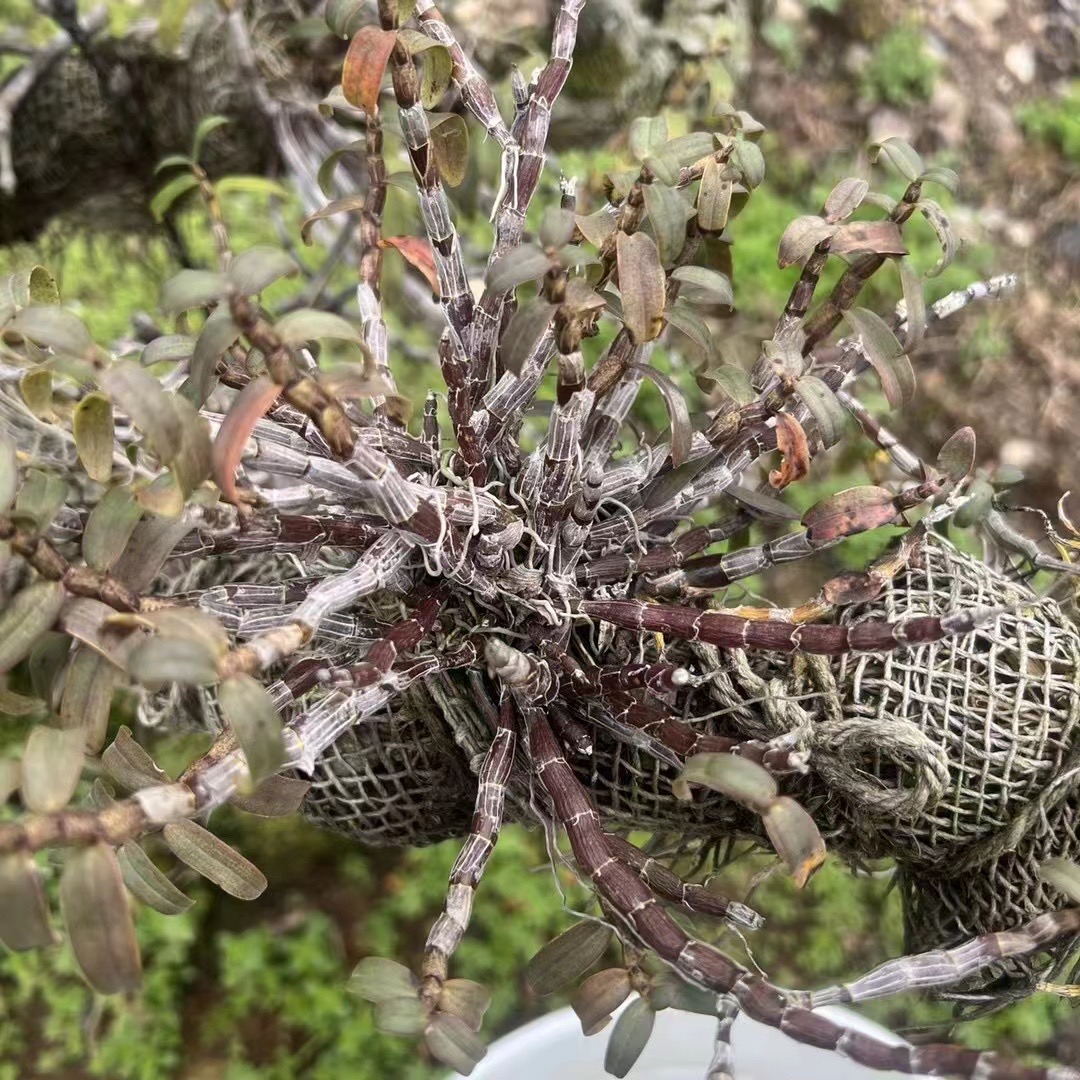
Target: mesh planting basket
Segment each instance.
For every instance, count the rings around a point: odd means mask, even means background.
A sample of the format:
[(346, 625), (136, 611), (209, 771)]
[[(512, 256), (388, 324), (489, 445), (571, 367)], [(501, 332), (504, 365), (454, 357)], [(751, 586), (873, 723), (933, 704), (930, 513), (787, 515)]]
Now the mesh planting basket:
[[(854, 863), (891, 857), (902, 884), (908, 950), (949, 946), (976, 934), (1006, 928), (1066, 902), (1037, 877), (1041, 859), (1076, 854), (1077, 779), (1080, 772), (1080, 634), (1063, 609), (932, 536), (908, 567), (876, 601), (845, 608), (842, 621), (938, 614), (984, 604), (1011, 608), (997, 623), (970, 635), (884, 655), (854, 655), (832, 662), (820, 658), (756, 656), (695, 646), (695, 668), (712, 676), (674, 703), (699, 730), (745, 738), (787, 738), (810, 754), (811, 772), (787, 786), (814, 817), (832, 849)], [(383, 714), (350, 733), (319, 761), (305, 811), (311, 819), (369, 844), (427, 844), (465, 833), (475, 793), (474, 768), (485, 746), (488, 728), (468, 683), (444, 676), (437, 685), (412, 694), (400, 712)], [(701, 792), (691, 804), (672, 797), (673, 768), (593, 724), (594, 752), (574, 763), (611, 827), (659, 831), (693, 845), (735, 836), (759, 839), (757, 819), (718, 796)], [(1006, 993), (1033, 978), (1032, 967), (994, 972), (998, 993)], [(517, 817), (528, 818), (528, 792), (514, 792), (511, 802)], [(1051, 959), (1059, 964), (1071, 948), (1066, 942)], [(582, 704), (577, 719), (589, 724), (589, 706)]]

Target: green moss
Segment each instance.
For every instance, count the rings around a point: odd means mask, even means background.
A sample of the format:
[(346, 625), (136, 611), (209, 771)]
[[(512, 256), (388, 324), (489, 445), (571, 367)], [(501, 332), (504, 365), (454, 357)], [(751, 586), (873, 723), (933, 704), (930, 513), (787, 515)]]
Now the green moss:
[(1033, 101), (1018, 108), (1017, 117), (1025, 133), (1028, 137), (1048, 143), (1058, 148), (1068, 160), (1075, 164), (1080, 163), (1080, 81), (1074, 81), (1063, 95), (1053, 98), (1043, 98)]
[(869, 101), (903, 108), (915, 102), (928, 100), (933, 90), (938, 71), (938, 62), (927, 51), (922, 31), (916, 24), (905, 23), (891, 30), (881, 38), (860, 75), (860, 88), (862, 96)]

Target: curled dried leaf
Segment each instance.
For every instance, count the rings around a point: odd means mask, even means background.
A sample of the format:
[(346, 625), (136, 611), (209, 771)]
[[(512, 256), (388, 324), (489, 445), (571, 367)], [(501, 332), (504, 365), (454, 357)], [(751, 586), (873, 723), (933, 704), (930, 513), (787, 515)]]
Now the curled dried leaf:
[(798, 481), (808, 474), (810, 465), (810, 453), (806, 435), (801, 425), (795, 417), (788, 413), (781, 412), (776, 415), (777, 447), (782, 456), (782, 464), (780, 470), (772, 470), (769, 475), (770, 486), (781, 491), (790, 484)]
[(814, 821), (803, 807), (793, 800), (785, 796), (780, 796), (766, 809), (762, 816), (766, 831), (775, 849), (787, 866), (797, 886), (801, 889), (824, 861), (826, 852), (824, 843)]
[(594, 974), (584, 981), (572, 999), (571, 1004), (581, 1023), (583, 1032), (587, 1036), (593, 1035), (606, 1026), (612, 1015), (631, 994), (631, 982), (629, 972), (623, 968), (608, 968)]
[(378, 110), (378, 97), (386, 67), (397, 40), (396, 33), (371, 26), (363, 26), (352, 38), (343, 64), (341, 89), (347, 102), (373, 116)]
[(681, 781), (706, 787), (716, 791), (741, 804), (760, 812), (768, 806), (777, 796), (776, 781), (761, 765), (747, 758), (730, 754), (707, 753), (694, 755), (687, 759), (680, 777)]

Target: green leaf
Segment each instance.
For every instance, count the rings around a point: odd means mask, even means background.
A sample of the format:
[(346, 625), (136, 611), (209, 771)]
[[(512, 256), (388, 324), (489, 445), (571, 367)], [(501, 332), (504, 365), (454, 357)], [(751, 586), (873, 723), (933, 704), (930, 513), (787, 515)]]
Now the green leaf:
[(958, 483), (970, 476), (974, 468), (976, 451), (976, 436), (972, 428), (964, 426), (953, 433), (941, 447), (935, 461), (936, 465), (953, 484)]
[(610, 928), (601, 923), (591, 920), (582, 920), (545, 945), (529, 962), (525, 972), (527, 980), (536, 994), (544, 996), (557, 992), (578, 979), (605, 953), (612, 936)]
[(44, 266), (36, 265), (30, 269), (27, 285), (27, 295), (28, 303), (34, 305), (58, 305), (60, 301), (59, 291), (54, 277)]
[(837, 226), (829, 223), (816, 215), (804, 215), (793, 220), (787, 227), (780, 240), (777, 256), (777, 265), (781, 269), (804, 262), (821, 242), (833, 236), (837, 230)]
[(575, 216), (573, 211), (554, 206), (546, 208), (540, 222), (538, 233), (541, 246), (545, 248), (560, 248), (569, 243), (574, 233), (576, 226)]
[(625, 1077), (637, 1062), (651, 1036), (656, 1015), (647, 1001), (639, 997), (632, 1002), (620, 1015), (610, 1036), (606, 1050), (604, 1062), (605, 1072), (619, 1078)]
[(252, 175), (232, 175), (224, 177), (215, 183), (215, 188), (219, 196), (225, 196), (239, 194), (246, 194), (286, 200), (290, 199), (290, 191), (280, 184), (265, 177)]
[(434, 1016), (425, 1036), (425, 1044), (434, 1057), (458, 1073), (468, 1075), (486, 1053), (486, 1047), (470, 1026), (458, 1016), (446, 1013), (439, 1013)]
[(642, 164), (660, 184), (673, 187), (677, 184), (679, 171), (677, 162), (672, 158), (668, 158), (664, 156), (648, 155), (644, 159)]
[[(335, 149), (322, 161), (317, 174), (317, 180), (319, 188), (323, 195), (329, 198), (334, 193), (333, 176), (339, 163), (347, 155), (362, 155), (366, 149), (366, 141), (361, 139)], [(411, 171), (405, 175), (411, 183), (415, 183)]]
[(363, 346), (363, 338), (359, 329), (342, 317), (333, 313), (307, 308), (291, 311), (276, 322), (274, 329), (287, 345), (298, 345), (321, 339), (336, 339), (345, 340)]
[(421, 104), (425, 110), (434, 110), (443, 99), (452, 81), (453, 64), (449, 49), (445, 46), (431, 41), (431, 46), (424, 53), (422, 60), (421, 95)]
[(80, 730), (64, 730), (37, 725), (30, 733), (23, 751), (21, 788), (23, 801), (29, 811), (45, 814), (59, 811), (68, 804), (80, 779), (84, 758), (85, 737)]
[(240, 329), (234, 321), (229, 308), (223, 304), (210, 313), (200, 331), (193, 350), (188, 381), (183, 392), (196, 407), (203, 405), (214, 387), (218, 363), (239, 337)]
[(160, 300), (160, 307), (165, 314), (177, 314), (194, 308), (207, 306), (217, 301), (226, 293), (226, 277), (221, 273), (203, 270), (183, 269), (164, 284)]
[(78, 964), (91, 986), (99, 993), (109, 994), (133, 991), (138, 987), (141, 975), (139, 952), (122, 875), (113, 848), (100, 843), (68, 852), (60, 883), (60, 906), (66, 929)]
[(665, 312), (668, 323), (689, 338), (699, 355), (699, 361), (706, 363), (711, 359), (714, 353), (714, 343), (708, 326), (698, 313), (691, 308), (686, 300), (681, 297)]
[(162, 831), (163, 839), (180, 860), (218, 886), (228, 894), (243, 900), (254, 900), (266, 889), (266, 879), (254, 865), (210, 832), (193, 822), (181, 821), (165, 825)]
[(47, 529), (66, 500), (68, 485), (64, 477), (54, 472), (49, 472), (39, 469), (29, 469), (16, 499), (15, 512), (17, 517), (29, 519), (33, 523), (32, 527), (39, 532)]
[(211, 133), (230, 122), (228, 117), (220, 115), (210, 115), (201, 119), (196, 128), (193, 138), (191, 158), (197, 162), (201, 161), (202, 150), (207, 139)]
[(605, 239), (615, 231), (616, 219), (606, 207), (588, 215), (575, 215), (575, 222), (579, 230), (588, 242), (598, 249), (602, 246)]
[(177, 395), (173, 399), (173, 405), (181, 422), (182, 432), (180, 449), (170, 462), (170, 467), (181, 492), (186, 496), (192, 492), (210, 476), (212, 465), (212, 446), (209, 425), (194, 406), (185, 397)]
[(651, 237), (641, 232), (628, 235), (621, 232), (616, 236), (616, 249), (620, 292), (622, 297), (623, 320), (633, 342), (639, 344), (655, 339), (663, 328), (666, 297), (666, 281), (658, 250)]
[(187, 155), (179, 154), (171, 154), (162, 159), (155, 165), (154, 172), (156, 174), (178, 167), (183, 167), (191, 171), (195, 165), (195, 163), (192, 158)]
[(257, 245), (237, 255), (230, 266), (226, 276), (227, 283), (241, 295), (248, 296), (259, 294), (272, 283), (282, 278), (294, 275), (299, 271), (296, 263), (286, 252), (268, 245)]
[(133, 841), (121, 847), (118, 853), (118, 862), (125, 885), (137, 899), (154, 910), (166, 915), (179, 915), (193, 906), (194, 901), (176, 887), (162, 871), (157, 867), (139, 844)]
[(0, 942), (12, 950), (21, 951), (47, 947), (53, 944), (55, 939), (49, 923), (49, 912), (40, 873), (32, 855), (22, 852), (0, 853)]
[(312, 241), (311, 236), (311, 230), (316, 222), (327, 219), (340, 213), (355, 213), (364, 209), (367, 203), (367, 194), (355, 194), (334, 200), (324, 207), (310, 214), (303, 222), (300, 230), (301, 238), (305, 244), (310, 245)]
[(94, 392), (85, 396), (75, 408), (72, 421), (74, 440), (80, 462), (90, 478), (101, 483), (108, 483), (112, 473), (115, 438), (112, 403), (104, 394)]
[(266, 689), (255, 679), (247, 675), (238, 675), (223, 681), (218, 690), (219, 703), (224, 717), (235, 733), (237, 741), (245, 756), (253, 787), (278, 770), (284, 758), (284, 749), (281, 736), (282, 721)]
[(833, 446), (841, 440), (846, 420), (846, 413), (835, 394), (821, 378), (811, 375), (804, 375), (795, 382), (795, 392), (802, 401), (816, 422), (819, 434), (826, 448)]
[(960, 528), (968, 528), (983, 518), (991, 508), (994, 496), (994, 488), (989, 482), (981, 478), (976, 478), (967, 489), (967, 498), (962, 502), (952, 518), (953, 523)]
[(544, 251), (532, 244), (523, 243), (502, 254), (492, 262), (487, 271), (485, 283), (492, 292), (507, 292), (524, 283), (532, 281), (545, 275), (552, 266), (552, 261)]
[(344, 39), (349, 39), (364, 25), (367, 17), (365, 0), (329, 0), (325, 13), (326, 23), (333, 34)]
[(151, 451), (162, 461), (168, 463), (180, 450), (183, 438), (183, 427), (171, 394), (164, 389), (159, 381), (134, 361), (121, 361), (106, 370), (101, 377), (102, 385), (120, 409), (127, 414), (135, 425), (144, 435)]
[(175, 476), (170, 471), (159, 475), (147, 485), (134, 488), (135, 497), (139, 504), (151, 514), (170, 519), (176, 519), (182, 513), (185, 501), (185, 496)]
[(642, 194), (656, 240), (661, 262), (665, 266), (671, 266), (682, 251), (686, 241), (686, 226), (692, 211), (676, 190), (663, 184), (655, 183), (642, 186)]
[(661, 116), (654, 117), (638, 117), (632, 121), (629, 131), (629, 149), (632, 157), (640, 163), (647, 156), (657, 153), (668, 140), (666, 120)]
[(42, 365), (27, 371), (21, 378), (19, 382), (20, 393), (26, 406), (36, 417), (48, 421), (55, 419), (52, 408), (53, 386), (53, 373), (49, 367)]
[(499, 353), (504, 369), (518, 375), (525, 360), (529, 356), (549, 327), (556, 309), (553, 305), (539, 298), (530, 302), (521, 304), (513, 314), (499, 342)]
[(64, 588), (59, 582), (39, 580), (19, 591), (0, 613), (0, 674), (8, 672), (18, 663), (27, 657), (36, 642), (55, 622), (64, 601)]
[(444, 982), (438, 999), (437, 1006), (440, 1012), (456, 1016), (463, 1020), (473, 1031), (478, 1031), (482, 1023), (483, 1017), (491, 1003), (491, 992), (481, 984), (467, 979), (449, 979)]
[(907, 318), (907, 331), (905, 337), (904, 348), (909, 351), (917, 345), (924, 335), (927, 323), (925, 295), (922, 280), (909, 257), (902, 257), (897, 260), (899, 269)]
[(101, 571), (108, 571), (122, 554), (142, 514), (129, 488), (117, 487), (108, 490), (89, 514), (82, 541), (83, 556), (88, 566)]
[(419, 982), (408, 968), (398, 962), (380, 957), (366, 957), (357, 964), (350, 977), (347, 987), (348, 991), (370, 1002), (377, 1003), (398, 998), (416, 998)]
[(415, 994), (412, 998), (396, 998), (378, 1003), (375, 1009), (375, 1025), (378, 1031), (384, 1034), (405, 1037), (417, 1037), (423, 1033), (428, 1022), (428, 1010)]
[(140, 683), (157, 686), (173, 682), (195, 685), (210, 685), (217, 681), (217, 666), (213, 655), (206, 646), (194, 641), (155, 637), (140, 644), (133, 650), (128, 662), (129, 673)]
[(868, 150), (871, 163), (884, 159), (903, 179), (913, 183), (925, 170), (920, 156), (906, 141), (897, 137), (890, 137), (881, 141), (870, 144)]
[(718, 305), (731, 309), (735, 307), (731, 280), (727, 275), (706, 267), (696, 266), (682, 266), (674, 269), (671, 274), (672, 278), (680, 283), (679, 296), (689, 302), (713, 306)]
[(697, 219), (698, 227), (705, 232), (719, 233), (725, 229), (730, 218), (733, 187), (731, 180), (724, 178), (723, 167), (713, 159), (705, 164), (696, 203), (698, 212)]
[(950, 168), (938, 166), (931, 166), (919, 176), (919, 180), (924, 183), (935, 183), (945, 188), (952, 194), (956, 194), (959, 186), (959, 178), (957, 173)]
[(844, 313), (844, 317), (853, 331), (860, 339), (864, 353), (878, 375), (889, 404), (895, 409), (908, 402), (913, 395), (915, 383), (914, 372), (901, 344), (886, 323), (875, 313), (865, 308), (856, 307)]
[(745, 370), (735, 365), (725, 363), (709, 371), (710, 378), (715, 381), (717, 389), (740, 406), (748, 404), (754, 398), (754, 391)]
[(844, 220), (852, 214), (864, 200), (869, 190), (867, 181), (854, 177), (848, 177), (841, 180), (832, 190), (826, 200), (823, 209), (822, 216), (830, 225)]
[(687, 167), (714, 153), (716, 149), (716, 142), (714, 136), (709, 132), (694, 132), (670, 140), (661, 148), (661, 155), (665, 158), (673, 160), (681, 167)]
[(458, 187), (463, 181), (468, 169), (469, 142), (467, 125), (463, 117), (454, 113), (442, 115), (432, 113), (429, 119), (431, 150), (436, 169), (443, 182), (452, 187)]
[(63, 728), (80, 731), (83, 737), (86, 751), (95, 754), (99, 752), (106, 737), (114, 691), (121, 674), (112, 663), (88, 647), (77, 647), (66, 674), (59, 710), (59, 725)]
[(693, 434), (689, 413), (685, 400), (677, 384), (671, 379), (658, 370), (647, 365), (639, 365), (643, 377), (650, 379), (661, 393), (670, 422), (672, 434), (670, 452), (673, 466), (677, 467), (687, 460), (691, 449)]
[(93, 346), (93, 339), (84, 324), (73, 312), (51, 304), (30, 306), (23, 308), (7, 326), (7, 330), (16, 332), (43, 348), (50, 348), (59, 354), (83, 358)]
[(752, 191), (762, 183), (765, 173), (765, 162), (762, 152), (756, 143), (741, 139), (735, 142), (730, 161), (738, 170), (745, 186)]
[(199, 180), (191, 173), (183, 173), (174, 177), (164, 184), (154, 195), (150, 204), (150, 210), (156, 221), (162, 221), (174, 206), (181, 198), (199, 187)]
[(934, 200), (919, 199), (918, 208), (934, 231), (942, 250), (942, 256), (934, 266), (927, 273), (927, 277), (937, 277), (952, 263), (959, 248), (959, 244), (953, 231), (951, 223), (943, 208)]

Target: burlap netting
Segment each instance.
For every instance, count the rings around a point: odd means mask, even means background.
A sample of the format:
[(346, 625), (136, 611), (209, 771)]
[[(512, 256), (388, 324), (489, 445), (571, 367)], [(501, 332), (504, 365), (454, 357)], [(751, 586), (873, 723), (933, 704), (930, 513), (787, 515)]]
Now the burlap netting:
[[(675, 704), (691, 724), (717, 733), (758, 738), (788, 737), (811, 754), (811, 774), (784, 786), (811, 811), (832, 850), (855, 862), (892, 857), (901, 875), (909, 950), (944, 946), (988, 930), (1004, 928), (1065, 902), (1039, 881), (1037, 867), (1042, 858), (1079, 854), (1076, 834), (1080, 761), (1080, 633), (1055, 602), (1037, 599), (1027, 590), (933, 536), (909, 569), (875, 602), (844, 609), (842, 621), (936, 614), (982, 605), (1011, 607), (993, 626), (972, 635), (881, 656), (852, 656), (837, 661), (735, 653), (695, 647), (695, 667), (714, 676)], [(489, 731), (466, 681), (454, 678), (413, 694), (400, 711), (370, 720), (341, 739), (319, 762), (306, 810), (309, 817), (369, 844), (424, 844), (463, 834), (471, 815), (475, 769)], [(593, 726), (595, 753), (574, 763), (611, 825), (662, 831), (690, 841), (756, 835), (756, 822), (722, 798), (705, 793), (688, 805), (671, 797), (672, 769)], [(528, 792), (514, 792), (511, 812), (525, 816)]]

